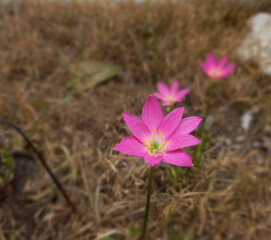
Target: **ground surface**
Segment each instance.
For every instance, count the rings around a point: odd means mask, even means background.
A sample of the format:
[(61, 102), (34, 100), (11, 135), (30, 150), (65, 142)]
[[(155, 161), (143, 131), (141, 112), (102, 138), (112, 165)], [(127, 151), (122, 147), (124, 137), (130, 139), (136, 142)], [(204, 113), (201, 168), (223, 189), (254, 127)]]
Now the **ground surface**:
[[(151, 3), (148, 13), (145, 3), (56, 3), (26, 3), (0, 6), (0, 84), (0, 107), (1, 117), (10, 120), (20, 127), (33, 141), (68, 192), (78, 211), (73, 214), (40, 164), (28, 164), (26, 169), (34, 170), (26, 180), (19, 179), (10, 184), (15, 174), (12, 170), (8, 173), (6, 164), (1, 163), (0, 202), (0, 239), (30, 239), (63, 239), (135, 239), (132, 235), (139, 234), (143, 219), (148, 168), (143, 159), (124, 155), (113, 151), (114, 145), (130, 133), (121, 118), (121, 113), (125, 111), (139, 116), (146, 97), (156, 90), (155, 83), (158, 79), (168, 83), (178, 78), (181, 87), (189, 87), (192, 91), (180, 105), (186, 107), (185, 116), (203, 116), (208, 88), (210, 83), (198, 65), (210, 51), (217, 56), (229, 55), (229, 62), (237, 62), (238, 66), (235, 72), (217, 84), (214, 94), (214, 99), (210, 115), (215, 119), (209, 143), (203, 157), (199, 173), (179, 168), (177, 182), (172, 179), (170, 166), (162, 163), (155, 167), (154, 182), (147, 239), (234, 239), (268, 240), (271, 234), (271, 151), (270, 146), (271, 78), (260, 73), (255, 62), (240, 63), (235, 55), (235, 49), (247, 31), (246, 20), (255, 13), (263, 11), (271, 12), (271, 7), (263, 1), (255, 6), (196, 0), (190, 1)], [(70, 66), (81, 61), (99, 61), (120, 66), (123, 72), (92, 88), (75, 88), (77, 79), (70, 72)], [(30, 162), (33, 153), (17, 133), (5, 125), (1, 125), (0, 146), (3, 160), (8, 154), (13, 154), (12, 164), (16, 163), (15, 156), (22, 158), (22, 150)], [(254, 113), (250, 128), (246, 132), (241, 126), (241, 116), (252, 108)], [(192, 155), (195, 148), (189, 148)]]

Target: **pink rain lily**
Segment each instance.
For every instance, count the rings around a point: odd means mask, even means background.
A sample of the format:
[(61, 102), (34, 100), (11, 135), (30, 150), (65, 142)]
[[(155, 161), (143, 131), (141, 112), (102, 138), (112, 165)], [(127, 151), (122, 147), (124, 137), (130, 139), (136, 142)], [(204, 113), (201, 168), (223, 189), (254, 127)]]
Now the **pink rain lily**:
[(119, 143), (115, 145), (114, 150), (127, 154), (143, 158), (147, 164), (153, 166), (157, 165), (160, 161), (179, 166), (184, 166), (188, 167), (193, 166), (191, 157), (184, 151), (181, 148), (199, 144), (200, 140), (190, 134), (199, 124), (203, 120), (199, 117), (189, 117), (182, 119), (182, 116), (184, 111), (184, 107), (176, 108), (165, 116), (159, 103), (153, 96), (149, 96), (146, 101), (142, 111), (142, 120), (134, 115), (127, 113), (123, 113), (123, 118), (127, 126), (133, 135), (125, 138)]
[(228, 58), (229, 57), (225, 56), (219, 61), (216, 61), (215, 57), (211, 54), (208, 54), (205, 63), (200, 63), (201, 68), (205, 71), (205, 72), (211, 79), (216, 80), (223, 78), (230, 74), (236, 67), (236, 65), (235, 64), (231, 64), (226, 66), (226, 63)]
[(157, 85), (159, 92), (157, 92), (153, 93), (154, 96), (163, 101), (163, 105), (166, 106), (175, 104), (177, 102), (181, 102), (182, 98), (190, 92), (190, 90), (186, 88), (179, 91), (178, 90), (178, 85), (179, 85), (177, 80), (175, 80), (169, 88), (163, 83), (159, 81)]

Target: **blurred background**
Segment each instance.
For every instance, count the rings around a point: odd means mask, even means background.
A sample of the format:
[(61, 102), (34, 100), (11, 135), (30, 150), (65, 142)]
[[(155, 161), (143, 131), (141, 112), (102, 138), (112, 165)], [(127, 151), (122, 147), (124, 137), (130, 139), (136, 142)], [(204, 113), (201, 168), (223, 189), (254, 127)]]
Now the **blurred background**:
[[(219, 59), (225, 55), (229, 55), (229, 62), (238, 64), (236, 70), (228, 77), (218, 82), (214, 94), (213, 103), (207, 122), (209, 139), (198, 175), (184, 168), (177, 168), (172, 172), (171, 166), (162, 163), (156, 166), (155, 170), (147, 239), (177, 240), (181, 239), (198, 240), (222, 239), (269, 240), (271, 235), (271, 43), (271, 1), (190, 0), (162, 1), (0, 1), (0, 108), (1, 118), (13, 122), (26, 134), (43, 156), (76, 207), (76, 212), (72, 212), (56, 186), (23, 138), (6, 124), (0, 124), (0, 239), (81, 239), (110, 240), (137, 239), (140, 233), (144, 212), (148, 165), (141, 159), (113, 151), (114, 145), (130, 133), (121, 117), (123, 111), (140, 116), (145, 99), (156, 90), (157, 80), (169, 84), (177, 78), (181, 88), (190, 88), (191, 92), (178, 106), (185, 106), (184, 116), (203, 116), (210, 81), (199, 66), (208, 53), (212, 53)], [(189, 148), (191, 155), (196, 148)], [(193, 134), (198, 137), (199, 130)]]

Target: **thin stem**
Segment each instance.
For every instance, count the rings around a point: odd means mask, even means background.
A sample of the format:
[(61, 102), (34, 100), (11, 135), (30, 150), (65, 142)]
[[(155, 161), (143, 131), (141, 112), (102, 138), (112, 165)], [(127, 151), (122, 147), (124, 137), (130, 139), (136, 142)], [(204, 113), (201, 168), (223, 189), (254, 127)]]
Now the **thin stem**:
[(167, 106), (166, 107), (166, 113), (168, 113), (172, 111), (174, 107), (173, 105), (169, 105)]
[(152, 186), (152, 182), (154, 167), (151, 167), (150, 170), (148, 179), (148, 183), (147, 196), (145, 210), (144, 221), (142, 230), (142, 234), (140, 238), (140, 240), (144, 240), (145, 238), (146, 230), (147, 228), (148, 218), (150, 203), (151, 192)]
[(209, 114), (209, 109), (210, 111), (213, 95), (213, 91), (216, 84), (216, 82), (215, 81), (211, 81), (211, 85), (209, 91), (207, 100), (205, 113), (204, 116), (202, 123), (202, 127), (200, 133), (200, 138), (201, 142), (197, 147), (195, 155), (195, 167), (198, 168), (199, 168), (200, 163), (201, 159), (201, 154), (203, 149), (204, 143), (204, 134), (206, 126), (206, 121)]
[(147, 0), (145, 4), (146, 4), (145, 12), (144, 17), (144, 24), (143, 28), (144, 26), (143, 33), (143, 46), (144, 50), (147, 50), (147, 40), (150, 36), (151, 32), (150, 31), (149, 21), (150, 5), (150, 0)]
[(200, 135), (203, 140), (203, 138), (206, 125), (206, 121), (209, 114), (209, 111), (210, 109), (213, 96), (213, 91), (216, 84), (216, 82), (215, 81), (211, 81), (211, 85), (210, 87), (208, 96), (207, 101), (207, 105), (203, 121), (203, 127), (202, 127)]
[(146, 3), (145, 13), (144, 20), (144, 26), (145, 34), (148, 30), (148, 26), (149, 28), (148, 23), (149, 19), (150, 5), (150, 0), (147, 0)]
[(154, 85), (157, 81), (157, 73), (156, 75), (157, 69), (157, 65), (159, 58), (159, 56), (161, 51), (161, 47), (158, 42), (154, 50), (154, 54), (151, 67), (152, 78)]
[(6, 124), (8, 125), (17, 131), (24, 139), (27, 143), (32, 149), (37, 156), (40, 161), (50, 176), (57, 187), (64, 197), (69, 207), (75, 212), (76, 210), (75, 206), (71, 201), (68, 195), (50, 168), (47, 164), (43, 156), (42, 155), (33, 144), (29, 138), (25, 135), (21, 129), (11, 122), (7, 120), (4, 119), (0, 119), (0, 123)]

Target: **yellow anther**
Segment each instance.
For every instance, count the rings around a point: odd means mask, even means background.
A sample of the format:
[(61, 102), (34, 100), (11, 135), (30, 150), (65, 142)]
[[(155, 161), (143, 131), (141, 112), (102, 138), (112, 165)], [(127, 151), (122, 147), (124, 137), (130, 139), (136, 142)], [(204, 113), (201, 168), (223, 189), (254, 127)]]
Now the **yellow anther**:
[(160, 135), (162, 142), (163, 140), (162, 133), (161, 132), (159, 128), (159, 131)]

